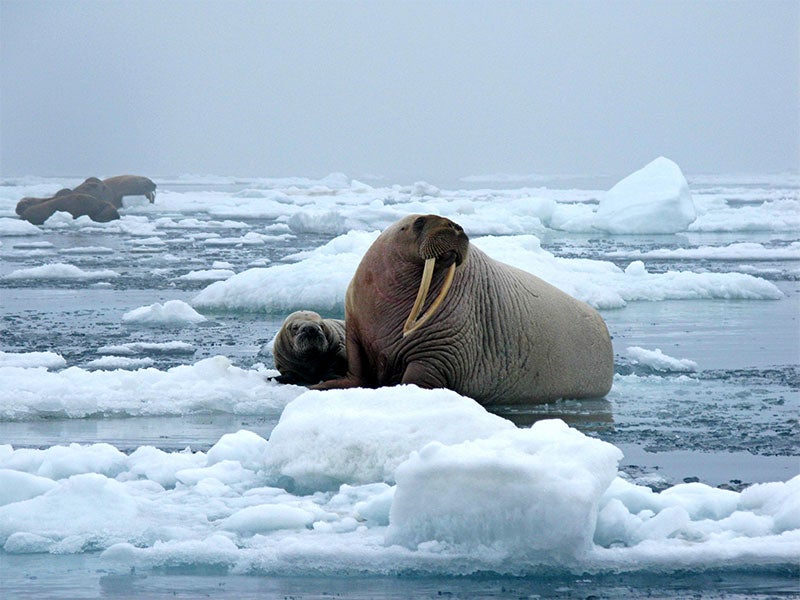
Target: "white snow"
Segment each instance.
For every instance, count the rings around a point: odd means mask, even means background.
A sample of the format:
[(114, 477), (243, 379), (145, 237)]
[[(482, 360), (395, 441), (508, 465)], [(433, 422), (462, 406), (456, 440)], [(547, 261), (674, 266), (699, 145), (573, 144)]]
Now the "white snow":
[(696, 219), (696, 213), (687, 181), (680, 169), (675, 163), (664, 157), (659, 157), (641, 169), (623, 179), (602, 196), (593, 223), (594, 228), (613, 234), (655, 234), (674, 233), (686, 230)]
[(203, 270), (194, 270), (187, 273), (176, 278), (177, 280), (192, 281), (219, 281), (228, 279), (236, 274), (233, 270), (225, 269), (205, 269)]
[(428, 442), (436, 440), (446, 443), (459, 442), (513, 427), (511, 423), (487, 412), (473, 401), (465, 402), (463, 397), (449, 390), (424, 391), (412, 385), (373, 390), (363, 389), (343, 391), (307, 392), (287, 406), (271, 435), (266, 467), (273, 475), (290, 477), (299, 489), (337, 489), (342, 483), (359, 484), (380, 481), (392, 481), (395, 468), (413, 451)]
[(645, 251), (637, 250), (619, 250), (608, 252), (605, 256), (614, 257), (677, 260), (682, 259), (727, 260), (800, 260), (800, 242), (793, 242), (785, 246), (777, 247), (767, 247), (763, 244), (752, 242), (739, 242), (720, 247), (708, 246), (702, 246), (694, 248), (658, 249)]
[(163, 304), (157, 303), (135, 309), (124, 314), (122, 318), (123, 323), (131, 325), (158, 326), (182, 326), (199, 323), (208, 320), (186, 303), (180, 300), (169, 300)]
[(97, 354), (126, 355), (131, 355), (151, 353), (154, 354), (193, 354), (197, 351), (194, 346), (188, 343), (180, 341), (158, 343), (154, 342), (132, 342), (124, 344), (110, 345), (103, 346), (97, 349)]
[(15, 218), (2, 217), (4, 218), (0, 218), (0, 236), (6, 237), (17, 236), (24, 236), (39, 235), (43, 233), (41, 229), (27, 221)]
[(85, 366), (90, 369), (104, 369), (108, 370), (119, 369), (126, 369), (130, 370), (144, 368), (152, 366), (154, 362), (150, 357), (138, 358), (134, 358), (123, 356), (116, 356), (110, 355), (87, 362)]
[(20, 353), (0, 351), (0, 367), (23, 367), (27, 368), (34, 367), (43, 367), (47, 369), (57, 369), (65, 367), (67, 363), (61, 355), (51, 352), (26, 352)]
[(649, 350), (636, 346), (627, 347), (627, 355), (635, 362), (649, 367), (658, 371), (681, 372), (688, 372), (695, 371), (699, 368), (696, 362), (688, 359), (680, 359), (669, 356), (663, 353), (661, 349)]
[[(5, 552), (76, 553), (103, 550), (105, 560), (130, 567), (218, 565), (233, 572), (299, 575), (395, 574), (410, 571), (458, 575), (488, 571), (516, 575), (534, 574), (549, 566), (579, 574), (603, 571), (677, 571), (793, 564), (800, 550), (800, 475), (788, 481), (753, 485), (738, 493), (696, 483), (677, 485), (659, 493), (627, 481), (616, 472), (622, 453), (610, 444), (586, 436), (557, 420), (542, 420), (529, 429), (518, 429), (466, 398), (447, 392), (400, 387), (373, 391), (306, 392), (287, 406), (284, 419), (268, 441), (247, 429), (223, 436), (207, 453), (193, 451), (167, 452), (144, 445), (128, 455), (107, 444), (55, 446), (40, 450), (0, 446), (0, 544)], [(295, 461), (307, 475), (316, 461), (322, 476), (305, 478), (309, 489), (289, 491), (275, 486), (275, 464), (287, 464), (286, 457)], [(331, 477), (344, 469), (353, 483), (331, 486)]]
[[(631, 301), (656, 301), (668, 299), (778, 299), (783, 293), (771, 282), (742, 273), (698, 273), (686, 271), (671, 271), (661, 274), (649, 273), (641, 261), (634, 262), (624, 271), (608, 261), (561, 258), (542, 248), (538, 237), (531, 235), (518, 236), (491, 236), (470, 240), (491, 257), (530, 272), (572, 295), (598, 308), (619, 308)], [(191, 300), (194, 307), (208, 309), (274, 312), (279, 313), (307, 308), (322, 313), (344, 313), (344, 293), (363, 255), (379, 233), (351, 232), (312, 251), (296, 255), (299, 262), (246, 270), (224, 281), (211, 284)]]
[(73, 265), (62, 263), (54, 263), (35, 267), (15, 270), (3, 277), (4, 279), (13, 280), (31, 279), (36, 280), (84, 280), (111, 279), (119, 277), (119, 273), (108, 269), (92, 271), (87, 271)]
[(450, 445), (434, 442), (423, 447), (396, 470), (397, 487), (391, 509), (387, 543), (398, 543), (413, 549), (426, 542), (446, 543), (459, 547), (495, 547), (512, 556), (536, 563), (562, 564), (581, 556), (591, 548), (593, 530), (601, 497), (615, 477), (622, 453), (612, 445), (589, 438), (558, 420), (536, 422), (530, 429), (509, 429), (485, 438)]
[(278, 371), (269, 371), (262, 368), (244, 369), (234, 366), (226, 357), (216, 356), (188, 365), (177, 366), (164, 371), (153, 368), (109, 371), (72, 367), (52, 373), (41, 366), (33, 368), (0, 366), (0, 419), (19, 420), (45, 416), (79, 418), (100, 413), (108, 415), (176, 415), (207, 412), (223, 412), (243, 414), (273, 414), (305, 389), (266, 381), (268, 377), (276, 375)]
[(336, 238), (315, 250), (303, 254), (303, 259), (296, 263), (277, 265), (265, 268), (253, 268), (237, 274), (224, 281), (211, 284), (192, 299), (192, 304), (199, 308), (277, 312), (291, 312), (301, 304), (304, 308), (324, 314), (343, 309), (345, 290), (364, 252), (377, 237), (378, 232), (369, 233), (353, 231)]

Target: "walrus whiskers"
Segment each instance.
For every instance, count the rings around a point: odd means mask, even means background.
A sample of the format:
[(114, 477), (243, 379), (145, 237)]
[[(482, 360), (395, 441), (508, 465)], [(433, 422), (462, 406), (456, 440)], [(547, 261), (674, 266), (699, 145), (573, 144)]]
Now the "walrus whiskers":
[(452, 263), (448, 269), (442, 288), (432, 304), (426, 312), (417, 320), (417, 316), (427, 296), (432, 277), (436, 258), (430, 258), (426, 260), (422, 279), (416, 300), (411, 312), (403, 328), (403, 338), (417, 329), (427, 321), (434, 313), (445, 298), (449, 290), (454, 279), (456, 264)]

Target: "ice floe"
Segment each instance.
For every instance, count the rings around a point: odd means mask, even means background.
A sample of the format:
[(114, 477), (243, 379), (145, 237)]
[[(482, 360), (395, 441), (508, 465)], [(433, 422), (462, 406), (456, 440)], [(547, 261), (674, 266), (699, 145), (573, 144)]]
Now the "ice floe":
[(40, 266), (14, 270), (2, 278), (9, 280), (84, 280), (111, 279), (119, 277), (119, 273), (113, 270), (108, 269), (96, 270), (84, 270), (74, 265), (62, 263), (53, 263)]
[(601, 197), (599, 206), (592, 222), (594, 228), (614, 234), (673, 233), (684, 231), (696, 218), (696, 212), (688, 184), (679, 167), (672, 161), (664, 157), (659, 157), (644, 167), (619, 182)]
[[(226, 435), (207, 451), (166, 452), (146, 445), (127, 455), (109, 444), (55, 446), (40, 450), (0, 446), (0, 544), (7, 553), (76, 553), (101, 550), (109, 563), (137, 567), (215, 566), (232, 572), (294, 575), (399, 574), (407, 572), (461, 575), (486, 571), (514, 575), (537, 574), (550, 567), (573, 572), (668, 571), (793, 565), (800, 550), (800, 475), (788, 481), (752, 485), (740, 492), (718, 489), (700, 483), (680, 484), (658, 493), (630, 481), (616, 471), (623, 453), (612, 445), (587, 436), (557, 420), (543, 420), (524, 430), (489, 414), (471, 400), (449, 393), (398, 387), (375, 390), (345, 390), (333, 393), (307, 392), (286, 406), (285, 431), (267, 440), (246, 429)], [(306, 489), (291, 488), (274, 468), (289, 458), (304, 464)], [(379, 418), (379, 412), (389, 410), (392, 418)]]
[[(649, 273), (642, 261), (635, 261), (624, 270), (607, 261), (561, 258), (544, 249), (536, 235), (519, 236), (492, 236), (473, 239), (472, 243), (494, 258), (532, 273), (574, 296), (598, 308), (619, 308), (631, 301), (655, 301), (667, 299), (735, 298), (742, 299), (778, 299), (783, 293), (772, 283), (746, 274), (736, 273), (699, 273), (688, 271), (671, 271), (664, 273)], [(351, 231), (312, 251), (297, 255), (298, 262), (246, 270), (224, 281), (213, 283), (194, 297), (191, 302), (197, 309), (277, 312), (289, 312), (303, 308), (312, 309), (322, 313), (343, 313), (345, 291), (364, 253), (379, 234)]]
[(199, 323), (208, 320), (185, 302), (180, 300), (170, 300), (162, 304), (158, 302), (148, 306), (140, 307), (125, 313), (122, 318), (123, 323), (130, 325), (157, 326), (182, 326)]
[(661, 349), (649, 350), (636, 346), (627, 347), (627, 356), (636, 363), (646, 366), (657, 371), (686, 372), (696, 371), (698, 368), (697, 362), (687, 359), (680, 359), (669, 356), (663, 353)]
[(96, 414), (137, 416), (146, 415), (174, 415), (208, 412), (224, 412), (244, 414), (273, 414), (304, 389), (288, 385), (280, 385), (267, 380), (278, 372), (262, 368), (244, 369), (234, 366), (226, 357), (216, 356), (188, 365), (177, 366), (164, 371), (153, 368), (105, 371), (72, 367), (56, 372), (48, 371), (44, 365), (31, 368), (0, 365), (0, 419), (16, 420), (48, 416), (78, 418)]

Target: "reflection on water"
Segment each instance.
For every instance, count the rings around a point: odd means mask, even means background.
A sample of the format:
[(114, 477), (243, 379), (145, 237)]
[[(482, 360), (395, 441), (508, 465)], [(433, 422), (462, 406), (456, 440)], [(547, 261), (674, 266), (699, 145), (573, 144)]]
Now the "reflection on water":
[(585, 433), (594, 432), (600, 433), (614, 431), (614, 421), (611, 402), (604, 398), (599, 399), (564, 400), (538, 405), (512, 406), (495, 406), (489, 407), (490, 412), (509, 420), (519, 427), (529, 427), (538, 421), (546, 419), (559, 419)]

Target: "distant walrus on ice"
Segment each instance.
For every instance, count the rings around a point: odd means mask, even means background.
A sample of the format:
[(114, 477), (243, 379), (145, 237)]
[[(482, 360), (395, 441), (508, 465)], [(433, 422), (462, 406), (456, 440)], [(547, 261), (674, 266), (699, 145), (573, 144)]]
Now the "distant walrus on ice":
[(120, 219), (119, 211), (110, 203), (86, 194), (70, 193), (30, 205), (22, 212), (21, 217), (35, 225), (41, 225), (56, 212), (61, 211), (70, 213), (74, 219), (83, 216), (89, 216), (93, 221), (104, 222)]
[(122, 198), (126, 196), (144, 196), (148, 199), (150, 203), (154, 203), (155, 196), (156, 184), (147, 177), (131, 175), (122, 175), (106, 178), (103, 182), (112, 191), (112, 199), (110, 200), (115, 207), (119, 208), (123, 206)]
[(312, 386), (317, 389), (415, 384), (427, 388), (448, 388), (485, 404), (520, 404), (541, 403), (562, 398), (602, 397), (611, 389), (613, 376), (613, 351), (607, 327), (597, 311), (532, 274), (494, 260), (470, 244), (461, 226), (448, 219), (434, 215), (409, 215), (385, 230), (368, 249), (347, 289), (345, 305), (348, 376)]
[(345, 330), (344, 321), (336, 319), (324, 319), (314, 311), (298, 311), (289, 315), (285, 320), (274, 341), (273, 352), (276, 368), (281, 374), (274, 379), (281, 383), (289, 383), (303, 385), (310, 385), (345, 375), (347, 363), (345, 351)]

